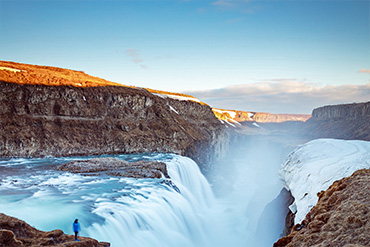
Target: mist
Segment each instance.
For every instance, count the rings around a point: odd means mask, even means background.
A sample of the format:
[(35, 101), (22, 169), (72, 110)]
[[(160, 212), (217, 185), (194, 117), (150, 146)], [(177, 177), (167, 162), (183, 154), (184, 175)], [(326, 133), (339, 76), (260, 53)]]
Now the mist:
[[(242, 233), (246, 241), (247, 246), (270, 246), (284, 235), (285, 223), (285, 218), (288, 212), (287, 203), (287, 194), (284, 190), (278, 174), (279, 169), (288, 154), (295, 147), (272, 140), (271, 136), (255, 135), (257, 136), (243, 136), (240, 140), (233, 144), (226, 160), (217, 165), (217, 169), (210, 175), (215, 179), (211, 180), (216, 194), (220, 201), (223, 201), (229, 205), (225, 209), (225, 213), (234, 219), (233, 226), (225, 229)], [(223, 178), (223, 183), (215, 182), (215, 180), (222, 181)]]

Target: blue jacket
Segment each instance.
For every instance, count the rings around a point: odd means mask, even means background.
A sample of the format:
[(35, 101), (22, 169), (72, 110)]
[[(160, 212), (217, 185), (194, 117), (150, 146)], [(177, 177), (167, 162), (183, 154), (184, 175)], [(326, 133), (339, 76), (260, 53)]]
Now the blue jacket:
[(79, 232), (80, 230), (80, 224), (78, 223), (73, 223), (73, 231), (75, 232)]

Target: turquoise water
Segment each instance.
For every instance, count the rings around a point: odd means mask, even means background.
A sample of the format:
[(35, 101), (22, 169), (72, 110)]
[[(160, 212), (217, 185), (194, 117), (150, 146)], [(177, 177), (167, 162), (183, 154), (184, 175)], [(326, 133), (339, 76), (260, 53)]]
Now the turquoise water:
[[(170, 154), (147, 154), (143, 155), (119, 155), (109, 156), (129, 161), (146, 160), (155, 160), (165, 162), (172, 181), (179, 189), (180, 193), (160, 179), (139, 179), (104, 176), (85, 176), (55, 170), (56, 166), (77, 159), (88, 159), (92, 157), (25, 159), (0, 159), (0, 212), (19, 218), (41, 230), (49, 231), (55, 229), (61, 229), (68, 234), (72, 234), (72, 223), (77, 217), (82, 227), (80, 234), (111, 243), (113, 247), (130, 246), (192, 247), (245, 246), (265, 246), (258, 243), (256, 231), (258, 221), (253, 220), (263, 211), (263, 207), (273, 199), (279, 190), (263, 194), (259, 204), (255, 204), (256, 194), (261, 187), (256, 182), (256, 168), (247, 165), (241, 160), (239, 169), (244, 175), (235, 181), (234, 190), (216, 199), (211, 187), (200, 171), (196, 163), (189, 158)], [(276, 240), (281, 229), (267, 232)]]

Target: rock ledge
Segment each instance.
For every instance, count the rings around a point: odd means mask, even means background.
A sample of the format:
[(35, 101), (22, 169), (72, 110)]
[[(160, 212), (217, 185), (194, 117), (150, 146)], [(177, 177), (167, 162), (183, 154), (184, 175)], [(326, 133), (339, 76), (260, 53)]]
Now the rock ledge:
[(78, 242), (74, 241), (74, 236), (64, 234), (62, 230), (55, 230), (47, 232), (41, 231), (34, 228), (25, 222), (16, 218), (8, 216), (4, 214), (0, 213), (0, 246), (3, 247), (34, 246), (45, 246), (70, 247), (74, 246), (81, 247), (109, 247), (111, 244), (104, 242), (99, 242), (93, 239), (85, 237), (79, 237), (80, 241)]
[(150, 161), (145, 161), (129, 162), (121, 160), (114, 158), (94, 158), (89, 160), (82, 160), (72, 161), (68, 163), (58, 166), (56, 170), (67, 171), (74, 173), (77, 173), (91, 175), (105, 175), (103, 174), (114, 176), (136, 178), (160, 178), (164, 177), (169, 178), (166, 167), (166, 164), (162, 162)]

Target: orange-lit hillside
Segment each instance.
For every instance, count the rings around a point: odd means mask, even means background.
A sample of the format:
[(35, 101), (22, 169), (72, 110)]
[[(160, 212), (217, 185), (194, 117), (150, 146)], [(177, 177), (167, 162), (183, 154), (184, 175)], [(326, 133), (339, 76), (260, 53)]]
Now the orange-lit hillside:
[(213, 111), (217, 118), (221, 120), (229, 121), (234, 122), (247, 122), (251, 121), (261, 123), (279, 123), (289, 121), (299, 121), (304, 122), (312, 116), (308, 114), (277, 114), (262, 112), (241, 111), (233, 110), (228, 110), (216, 108), (212, 108)]
[(109, 86), (114, 85), (119, 86), (123, 86), (123, 85), (105, 80), (100, 78), (91, 76), (81, 71), (77, 71), (66, 69), (48, 66), (43, 66), (33, 65), (11, 62), (4, 61), (0, 61), (0, 80), (5, 82), (9, 82), (21, 84), (32, 84), (54, 86), (63, 86), (86, 87)]
[[(86, 87), (113, 86), (120, 86), (134, 88), (134, 86), (129, 86), (105, 80), (97, 77), (91, 76), (81, 71), (66, 69), (56, 67), (25, 64), (5, 61), (0, 61), (0, 81), (22, 84), (32, 84), (54, 86), (63, 86)], [(149, 92), (179, 99), (190, 100), (201, 104), (205, 104), (194, 97), (189, 95), (145, 88)]]

